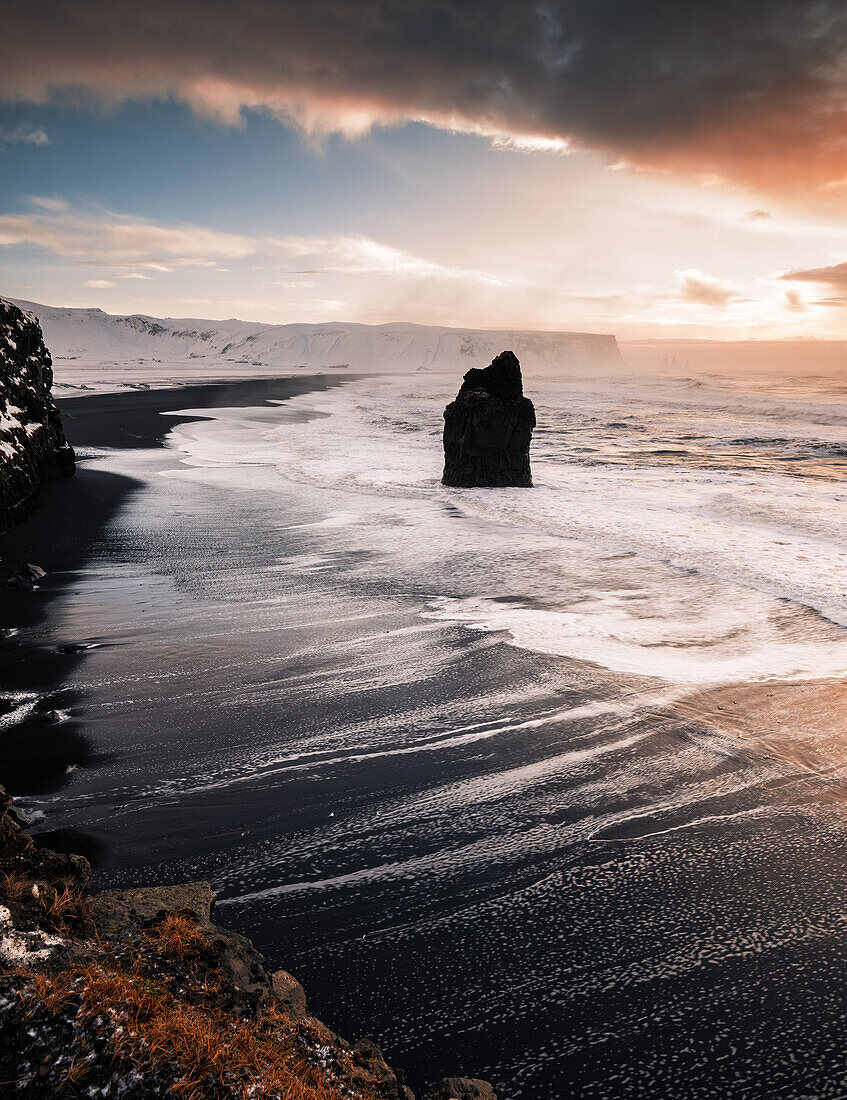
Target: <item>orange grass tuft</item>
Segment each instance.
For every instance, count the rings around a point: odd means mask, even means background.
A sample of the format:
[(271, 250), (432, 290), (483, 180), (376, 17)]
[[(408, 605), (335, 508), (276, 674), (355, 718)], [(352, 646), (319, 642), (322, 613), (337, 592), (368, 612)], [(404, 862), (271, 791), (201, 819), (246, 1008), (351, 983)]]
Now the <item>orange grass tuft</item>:
[(73, 976), (67, 972), (58, 975), (40, 974), (31, 974), (26, 971), (18, 971), (18, 975), (25, 975), (31, 977), (38, 1003), (50, 1012), (55, 1014), (63, 1010), (73, 998), (74, 992), (72, 988)]
[(57, 975), (36, 975), (28, 995), (32, 1012), (38, 1005), (55, 1014), (73, 997), (81, 997), (79, 1015), (84, 1019), (108, 1018), (113, 1025), (107, 1038), (113, 1054), (133, 1061), (139, 1067), (166, 1067), (177, 1074), (171, 1092), (181, 1100), (201, 1100), (220, 1091), (244, 1097), (281, 1097), (285, 1100), (335, 1100), (349, 1093), (332, 1084), (323, 1070), (309, 1063), (293, 1045), (296, 1032), (275, 1008), (257, 1021), (245, 1021), (217, 1010), (181, 1003), (161, 987), (137, 977), (94, 965)]
[(42, 889), (40, 899), (49, 919), (57, 928), (61, 929), (70, 921), (88, 920), (90, 914), (88, 896), (79, 886), (61, 883), (51, 889)]
[(158, 954), (175, 963), (184, 964), (202, 954), (209, 946), (207, 937), (194, 919), (178, 913), (169, 913), (161, 922), (148, 931), (147, 936), (153, 943)]
[(33, 881), (20, 874), (13, 872), (1, 872), (0, 877), (0, 891), (6, 901), (18, 902), (31, 895)]
[(79, 1062), (75, 1059), (73, 1059), (67, 1073), (66, 1079), (66, 1083), (73, 1086), (81, 1083), (91, 1072), (91, 1068), (85, 1060)]

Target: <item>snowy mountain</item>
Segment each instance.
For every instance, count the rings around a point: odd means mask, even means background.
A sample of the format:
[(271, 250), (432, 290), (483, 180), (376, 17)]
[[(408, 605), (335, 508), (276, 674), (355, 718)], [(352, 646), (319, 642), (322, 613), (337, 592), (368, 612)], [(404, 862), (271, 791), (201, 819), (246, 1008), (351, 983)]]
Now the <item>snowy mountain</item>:
[(148, 362), (270, 367), (282, 370), (348, 368), (360, 370), (435, 371), (485, 365), (505, 348), (514, 351), (526, 369), (553, 373), (571, 366), (614, 365), (621, 362), (615, 336), (583, 333), (453, 329), (398, 323), (375, 326), (351, 323), (294, 324), (274, 325), (235, 320), (161, 319), (141, 315), (113, 316), (95, 308), (59, 308), (17, 300), (19, 307), (37, 316), (54, 359), (69, 359), (92, 365)]

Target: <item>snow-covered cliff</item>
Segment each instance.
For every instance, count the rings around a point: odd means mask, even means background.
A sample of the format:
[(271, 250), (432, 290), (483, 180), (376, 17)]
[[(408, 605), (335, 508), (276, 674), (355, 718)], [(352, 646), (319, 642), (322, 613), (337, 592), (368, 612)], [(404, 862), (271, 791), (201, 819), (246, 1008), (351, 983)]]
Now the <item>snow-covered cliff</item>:
[(505, 348), (514, 351), (526, 370), (555, 374), (573, 367), (617, 365), (621, 359), (614, 336), (583, 333), (453, 329), (398, 323), (375, 326), (347, 323), (269, 325), (235, 320), (160, 319), (141, 315), (114, 316), (97, 309), (58, 308), (20, 301), (22, 307), (38, 316), (55, 359), (75, 359), (81, 364), (160, 362), (164, 363), (231, 364), (242, 367), (271, 367), (283, 370), (347, 367), (359, 370), (412, 371), (454, 370), (489, 362)]
[(8, 301), (0, 298), (0, 531), (4, 530), (29, 510), (37, 497), (42, 482), (51, 478), (74, 473), (74, 453), (65, 439), (61, 417), (52, 399), (52, 364), (38, 322)]

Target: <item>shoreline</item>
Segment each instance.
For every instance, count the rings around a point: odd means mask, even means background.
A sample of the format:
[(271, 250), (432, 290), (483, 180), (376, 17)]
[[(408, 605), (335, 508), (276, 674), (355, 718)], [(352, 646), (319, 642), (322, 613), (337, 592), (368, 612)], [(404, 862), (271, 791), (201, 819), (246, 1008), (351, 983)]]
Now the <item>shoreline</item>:
[[(199, 410), (203, 408), (247, 408), (284, 402), (294, 397), (320, 392), (360, 380), (364, 375), (357, 373), (341, 375), (314, 374), (200, 383), (195, 382), (159, 389), (130, 390), (60, 398), (56, 399), (68, 432), (73, 437), (75, 447), (147, 448), (162, 445), (167, 434), (176, 426), (208, 419)], [(186, 408), (191, 412), (175, 415)]]
[[(0, 802), (5, 800), (3, 786), (19, 796), (60, 793), (68, 772), (83, 764), (97, 764), (87, 748), (84, 732), (73, 719), (52, 724), (49, 716), (73, 704), (74, 694), (62, 686), (71, 670), (86, 660), (86, 649), (62, 654), (41, 642), (54, 605), (84, 572), (92, 550), (110, 522), (144, 482), (88, 467), (84, 448), (150, 449), (161, 445), (174, 426), (201, 421), (203, 407), (252, 407), (281, 403), (291, 397), (324, 390), (361, 377), (348, 375), (261, 379), (80, 396), (59, 401), (67, 429), (82, 454), (75, 478), (43, 485), (36, 509), (0, 536), (0, 566), (11, 572), (27, 561), (39, 563), (47, 574), (32, 592), (8, 587), (2, 626), (12, 627), (16, 633), (0, 641), (0, 680), (15, 687), (0, 694), (0, 719), (13, 716), (22, 699), (31, 713), (3, 730), (4, 750), (0, 772)], [(284, 970), (270, 977), (250, 941), (209, 923), (215, 896), (207, 883), (166, 886), (155, 884), (88, 895), (91, 872), (79, 869), (101, 856), (96, 840), (73, 829), (37, 828), (32, 835), (38, 852), (27, 872), (44, 887), (45, 869), (61, 868), (56, 891), (64, 889), (64, 877), (81, 875), (81, 912), (95, 914), (69, 926), (75, 937), (84, 936), (92, 919), (94, 940), (84, 951), (78, 942), (70, 955), (74, 968), (96, 962), (117, 936), (142, 936), (172, 912), (176, 918), (190, 910), (205, 936), (212, 936), (246, 958), (253, 978), (244, 979), (238, 967), (229, 975), (236, 1015), (240, 997), (274, 1004), (300, 1028), (315, 1065), (338, 1075), (344, 1089), (363, 1087), (368, 1096), (414, 1100), (401, 1072), (386, 1063), (379, 1048), (369, 1039), (352, 1046), (306, 1012), (302, 986)], [(43, 953), (60, 928), (25, 906), (21, 936), (2, 910), (4, 943), (23, 943), (21, 965), (46, 974), (59, 973), (68, 962), (65, 945)], [(451, 1096), (494, 1100), (494, 1094), (485, 1081), (455, 1078), (431, 1087), (431, 1100)], [(1, 824), (0, 863), (13, 859), (19, 841), (9, 842), (10, 831), (25, 820), (12, 804)], [(179, 978), (190, 987), (196, 976), (190, 971)], [(14, 1028), (14, 1022), (0, 1013), (0, 1025)], [(43, 1021), (49, 1054), (51, 1026)], [(37, 1040), (26, 1057), (40, 1056)], [(320, 1050), (333, 1051), (329, 1064)], [(11, 1049), (4, 1069), (15, 1062)], [(107, 1072), (95, 1064), (91, 1073)], [(180, 409), (197, 410), (173, 416)]]
[[(85, 652), (58, 655), (39, 644), (40, 628), (48, 620), (51, 607), (71, 586), (109, 522), (144, 482), (124, 475), (90, 469), (86, 455), (82, 452), (73, 478), (43, 483), (34, 511), (0, 535), (0, 573), (11, 574), (28, 561), (40, 565), (47, 573), (33, 593), (5, 585), (1, 629), (12, 629), (17, 633), (0, 641), (0, 681), (8, 691), (46, 698), (58, 707), (69, 702), (60, 687), (68, 672), (85, 657)], [(291, 397), (332, 388), (361, 376), (330, 377), (317, 375), (195, 384), (158, 390), (138, 390), (63, 398), (57, 403), (77, 450), (105, 448), (142, 449), (160, 447), (173, 427), (205, 419), (200, 412), (175, 415), (179, 410), (197, 407), (244, 407), (281, 402)], [(43, 713), (35, 712), (30, 719), (4, 731), (4, 754), (0, 767), (0, 783), (16, 794), (41, 794), (61, 789), (61, 779), (68, 767), (85, 763), (85, 752), (73, 722), (47, 730)]]
[[(72, 711), (79, 694), (65, 686), (66, 679), (85, 661), (87, 649), (59, 653), (42, 640), (54, 606), (83, 577), (93, 550), (116, 515), (144, 485), (143, 479), (91, 468), (91, 454), (102, 448), (137, 449), (164, 448), (166, 438), (174, 427), (205, 419), (200, 411), (176, 415), (182, 409), (272, 405), (309, 392), (320, 392), (360, 377), (316, 375), (197, 383), (164, 388), (88, 394), (58, 399), (59, 409), (79, 451), (75, 476), (43, 483), (34, 508), (13, 526), (0, 533), (0, 575), (3, 579), (3, 611), (0, 629), (14, 632), (0, 641), (0, 719), (4, 750), (0, 762), (0, 783), (16, 797), (44, 796), (61, 792), (72, 770), (96, 763), (82, 723), (72, 717), (54, 721), (52, 716)], [(96, 866), (105, 852), (99, 840), (73, 828), (40, 829), (39, 834), (61, 851), (81, 854)], [(28, 562), (36, 563), (47, 572), (33, 591), (21, 591), (4, 580)]]

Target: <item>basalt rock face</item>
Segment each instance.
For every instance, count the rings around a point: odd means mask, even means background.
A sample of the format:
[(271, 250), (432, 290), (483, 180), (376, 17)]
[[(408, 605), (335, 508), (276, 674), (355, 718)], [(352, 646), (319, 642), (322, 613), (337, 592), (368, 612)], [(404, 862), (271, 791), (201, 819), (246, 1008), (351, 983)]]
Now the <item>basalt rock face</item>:
[(33, 316), (0, 298), (0, 532), (26, 514), (34, 506), (42, 481), (75, 473), (75, 456), (65, 437), (60, 414), (54, 403), (51, 392), (53, 377), (51, 357), (44, 343), (40, 326)]
[(447, 406), (444, 413), (444, 441), (445, 461), (442, 484), (458, 487), (532, 487), (529, 452), (532, 431), (536, 423), (534, 405), (524, 396), (519, 359), (510, 351), (504, 351), (485, 369), (473, 368), (467, 372), (456, 399)]

